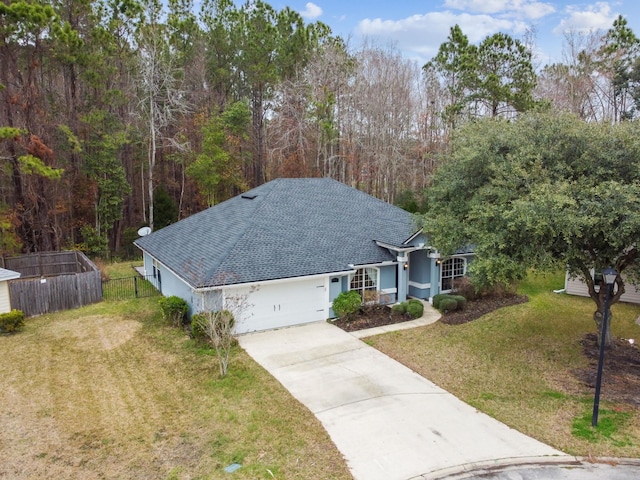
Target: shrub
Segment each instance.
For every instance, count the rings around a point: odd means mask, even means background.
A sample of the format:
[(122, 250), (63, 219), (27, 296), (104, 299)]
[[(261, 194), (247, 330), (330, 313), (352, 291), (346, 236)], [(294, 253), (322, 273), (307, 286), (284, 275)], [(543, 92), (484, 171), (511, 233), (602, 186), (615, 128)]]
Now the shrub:
[(451, 295), (450, 297), (456, 300), (457, 304), (457, 310), (464, 310), (466, 306), (467, 301), (465, 297), (461, 295)]
[(333, 302), (333, 310), (339, 317), (351, 315), (359, 310), (362, 306), (362, 299), (357, 291), (351, 290), (352, 291), (341, 292)]
[(0, 314), (0, 333), (12, 333), (20, 330), (24, 324), (24, 313), (20, 310), (15, 309), (7, 313)]
[(444, 313), (451, 312), (455, 311), (458, 307), (458, 302), (454, 299), (456, 298), (451, 298), (451, 296), (446, 296), (449, 298), (444, 298), (440, 300), (439, 305), (439, 310)]
[(191, 321), (191, 335), (193, 339), (200, 340), (206, 340), (206, 333), (204, 327), (208, 317), (203, 313), (192, 314)]
[(362, 305), (375, 305), (381, 302), (381, 294), (379, 291), (371, 290), (366, 290), (362, 292)]
[(170, 296), (168, 297), (161, 297), (159, 300), (159, 304), (163, 314), (163, 317), (176, 326), (182, 326), (185, 322), (188, 309), (188, 306), (185, 300), (176, 296)]
[(391, 308), (392, 312), (402, 315), (406, 313), (407, 311), (407, 305), (406, 301), (401, 303), (392, 305)]
[(440, 303), (442, 299), (450, 297), (450, 295), (448, 294), (436, 294), (433, 298), (432, 303), (434, 307), (435, 308), (439, 310), (440, 310)]
[(423, 303), (418, 300), (412, 299), (407, 302), (407, 307), (406, 309), (408, 314), (413, 318), (419, 318), (423, 315), (424, 311), (424, 307)]
[(466, 299), (470, 301), (476, 300), (480, 295), (480, 293), (472, 283), (468, 277), (460, 277), (453, 280), (453, 291), (457, 294), (462, 296)]

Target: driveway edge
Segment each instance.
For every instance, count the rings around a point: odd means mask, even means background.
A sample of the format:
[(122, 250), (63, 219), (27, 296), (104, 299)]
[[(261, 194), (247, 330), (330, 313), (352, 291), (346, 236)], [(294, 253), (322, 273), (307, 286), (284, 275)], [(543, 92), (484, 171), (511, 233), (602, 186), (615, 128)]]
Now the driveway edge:
[(476, 462), (434, 471), (413, 477), (407, 480), (462, 480), (515, 469), (542, 467), (569, 467), (578, 468), (593, 464), (604, 464), (613, 466), (624, 465), (640, 467), (640, 459), (631, 458), (601, 457), (559, 456), (543, 456), (537, 457), (508, 458), (485, 462)]

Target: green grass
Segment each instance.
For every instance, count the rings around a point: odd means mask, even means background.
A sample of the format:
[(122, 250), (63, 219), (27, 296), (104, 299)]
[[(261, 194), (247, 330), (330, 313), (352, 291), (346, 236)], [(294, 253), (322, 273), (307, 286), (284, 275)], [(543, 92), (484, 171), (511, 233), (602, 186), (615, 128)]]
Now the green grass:
[[(593, 391), (579, 382), (572, 372), (588, 365), (579, 343), (585, 333), (596, 331), (592, 316), (595, 307), (592, 300), (551, 292), (564, 286), (564, 274), (533, 276), (520, 284), (519, 292), (529, 295), (530, 302), (498, 310), (468, 324), (451, 326), (440, 323), (418, 329), (395, 332), (371, 338), (368, 343), (395, 358), (480, 410), (533, 437), (571, 454), (579, 455), (640, 457), (640, 416), (636, 410), (601, 400), (601, 410), (628, 412), (611, 417), (617, 429), (615, 435), (603, 435), (604, 426), (599, 425), (591, 438), (576, 433), (573, 422), (585, 417), (585, 406), (593, 400)], [(617, 303), (613, 308), (614, 318), (612, 329), (614, 336), (633, 338), (640, 337), (640, 329), (635, 323), (640, 307)], [(603, 416), (605, 426), (611, 415), (607, 413)]]
[(632, 446), (630, 439), (624, 436), (620, 437), (620, 432), (624, 430), (627, 426), (632, 417), (631, 413), (604, 409), (599, 409), (597, 429), (592, 426), (592, 409), (589, 407), (587, 412), (581, 416), (575, 417), (572, 424), (572, 435), (592, 443), (599, 443), (597, 442), (610, 443), (618, 447)]
[(97, 266), (111, 279), (114, 279), (131, 277), (137, 274), (134, 267), (143, 265), (142, 259), (138, 261), (124, 262), (109, 263), (99, 262), (101, 261), (96, 262)]
[[(28, 319), (21, 334), (0, 337), (0, 376), (2, 383), (0, 396), (0, 455), (3, 473), (12, 478), (112, 478), (285, 479), (304, 478), (351, 479), (346, 464), (318, 420), (239, 347), (232, 350), (229, 373), (224, 379), (219, 377), (216, 357), (162, 320), (156, 297), (116, 302), (106, 301), (78, 309)], [(243, 467), (231, 475), (223, 469), (235, 461)]]

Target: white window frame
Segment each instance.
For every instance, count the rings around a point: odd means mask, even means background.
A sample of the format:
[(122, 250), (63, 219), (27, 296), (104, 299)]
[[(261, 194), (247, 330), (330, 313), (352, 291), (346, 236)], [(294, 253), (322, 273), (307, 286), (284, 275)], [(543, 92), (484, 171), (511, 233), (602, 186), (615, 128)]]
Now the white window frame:
[[(467, 270), (467, 259), (464, 257), (451, 257), (443, 260), (440, 266), (440, 287), (441, 285), (440, 293), (446, 293), (451, 292), (453, 285), (453, 281), (457, 278), (465, 277)], [(445, 288), (445, 281), (450, 282), (449, 288)], [(447, 266), (450, 262), (451, 267)], [(445, 270), (447, 274), (445, 276)]]
[[(379, 290), (380, 278), (380, 269), (376, 267), (358, 267), (355, 273), (349, 275), (349, 290), (357, 290), (364, 299), (364, 291), (372, 291), (376, 292)], [(369, 278), (375, 276), (375, 282), (367, 282), (366, 274), (369, 274)], [(353, 283), (359, 275), (361, 275), (361, 279), (354, 288)], [(374, 285), (370, 283), (375, 283)]]

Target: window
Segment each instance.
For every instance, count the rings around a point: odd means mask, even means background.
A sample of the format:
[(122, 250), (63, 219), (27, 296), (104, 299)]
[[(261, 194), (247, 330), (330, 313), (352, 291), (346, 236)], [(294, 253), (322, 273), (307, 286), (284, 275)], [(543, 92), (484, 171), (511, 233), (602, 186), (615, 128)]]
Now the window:
[(444, 292), (451, 291), (453, 287), (453, 280), (464, 276), (466, 272), (466, 258), (454, 257), (456, 258), (451, 258), (444, 261), (441, 266), (441, 291)]
[(355, 290), (359, 292), (363, 298), (365, 297), (364, 292), (369, 291), (378, 291), (378, 268), (359, 268), (352, 277), (350, 283), (350, 290)]

